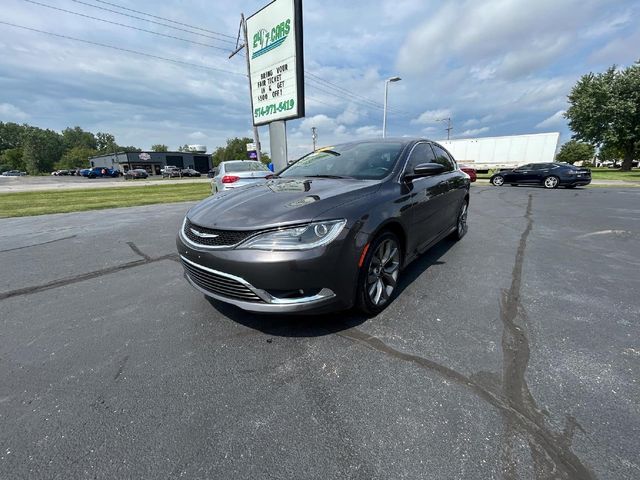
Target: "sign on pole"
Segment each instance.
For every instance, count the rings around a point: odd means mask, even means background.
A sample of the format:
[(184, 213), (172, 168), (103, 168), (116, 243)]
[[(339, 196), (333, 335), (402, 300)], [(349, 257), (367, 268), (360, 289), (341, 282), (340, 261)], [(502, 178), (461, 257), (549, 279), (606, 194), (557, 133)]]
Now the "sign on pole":
[(302, 5), (302, 0), (275, 0), (246, 19), (248, 41), (247, 50), (249, 61), (253, 122), (255, 126), (267, 124), (274, 121), (304, 117), (305, 113), (304, 99)]

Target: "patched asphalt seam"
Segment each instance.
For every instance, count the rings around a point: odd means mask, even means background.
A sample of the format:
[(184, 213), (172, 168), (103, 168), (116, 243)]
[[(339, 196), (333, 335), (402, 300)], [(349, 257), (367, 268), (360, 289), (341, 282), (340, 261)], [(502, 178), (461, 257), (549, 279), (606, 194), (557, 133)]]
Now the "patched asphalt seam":
[(470, 390), (480, 398), (499, 410), (504, 419), (503, 450), (501, 458), (504, 478), (509, 480), (517, 478), (515, 460), (511, 456), (511, 447), (518, 434), (525, 436), (530, 448), (537, 478), (565, 478), (575, 480), (589, 480), (597, 478), (571, 450), (571, 441), (576, 428), (584, 432), (573, 417), (568, 416), (563, 432), (554, 432), (546, 423), (543, 413), (538, 409), (526, 383), (525, 374), (529, 358), (529, 347), (525, 326), (525, 316), (520, 301), (524, 255), (528, 238), (533, 226), (532, 211), (532, 194), (529, 195), (525, 216), (527, 223), (519, 242), (513, 270), (510, 288), (503, 292), (500, 307), (500, 314), (503, 325), (503, 366), (502, 383), (492, 388), (473, 379), (482, 375), (468, 377), (450, 368), (425, 358), (403, 352), (387, 345), (383, 341), (356, 328), (345, 330), (336, 334), (342, 337), (361, 344), (394, 358), (411, 363), (423, 369), (431, 371)]
[(0, 250), (0, 253), (10, 252), (13, 251), (30, 248), (53, 243), (65, 240), (71, 239), (76, 237), (77, 235), (74, 234), (69, 236), (60, 238), (53, 240), (48, 241), (29, 245), (18, 247), (2, 250)]
[(152, 258), (140, 252), (144, 258), (118, 265), (58, 280), (39, 285), (14, 290), (6, 292), (0, 293), (0, 300), (2, 300), (18, 296), (28, 295), (41, 292), (47, 290), (62, 287), (68, 285), (85, 281), (113, 273), (165, 260), (169, 260), (178, 261), (178, 255), (174, 253)]

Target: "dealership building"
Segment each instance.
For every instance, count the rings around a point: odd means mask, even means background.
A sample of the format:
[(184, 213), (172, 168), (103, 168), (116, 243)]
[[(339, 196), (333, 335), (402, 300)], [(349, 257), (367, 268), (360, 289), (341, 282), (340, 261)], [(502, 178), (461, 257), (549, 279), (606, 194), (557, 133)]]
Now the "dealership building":
[(131, 169), (145, 169), (149, 175), (161, 175), (161, 169), (166, 166), (175, 166), (179, 168), (191, 168), (205, 174), (212, 168), (210, 155), (206, 154), (206, 147), (200, 151), (176, 152), (152, 152), (148, 151), (140, 152), (121, 152), (91, 157), (89, 159), (91, 167), (102, 167), (119, 169), (120, 171), (125, 172)]

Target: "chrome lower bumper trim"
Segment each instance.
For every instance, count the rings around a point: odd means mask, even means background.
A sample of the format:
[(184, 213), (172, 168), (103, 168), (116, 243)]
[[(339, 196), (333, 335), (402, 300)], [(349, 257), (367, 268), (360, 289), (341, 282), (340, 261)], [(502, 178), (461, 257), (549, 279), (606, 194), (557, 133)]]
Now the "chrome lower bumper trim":
[(212, 269), (196, 263), (180, 255), (182, 261), (214, 274), (232, 279), (244, 285), (264, 301), (262, 302), (252, 302), (239, 300), (214, 293), (203, 288), (196, 284), (185, 270), (185, 277), (192, 286), (207, 296), (228, 303), (235, 305), (247, 311), (262, 312), (297, 312), (315, 308), (335, 298), (335, 294), (331, 289), (325, 288), (313, 296), (294, 298), (281, 298), (275, 297), (264, 290), (255, 287), (242, 278)]

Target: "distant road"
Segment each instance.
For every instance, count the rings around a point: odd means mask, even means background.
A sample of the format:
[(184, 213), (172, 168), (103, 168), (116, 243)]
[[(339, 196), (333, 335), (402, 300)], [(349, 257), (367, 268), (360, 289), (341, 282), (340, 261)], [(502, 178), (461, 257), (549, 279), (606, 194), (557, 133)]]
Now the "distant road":
[(13, 177), (4, 177), (0, 176), (0, 193), (5, 193), (31, 191), (38, 191), (66, 189), (91, 188), (104, 188), (153, 185), (163, 185), (181, 183), (202, 183), (211, 181), (208, 177), (191, 178), (165, 179), (156, 178), (143, 180), (125, 180), (122, 178), (103, 178), (89, 179), (84, 177), (70, 176), (35, 176)]

